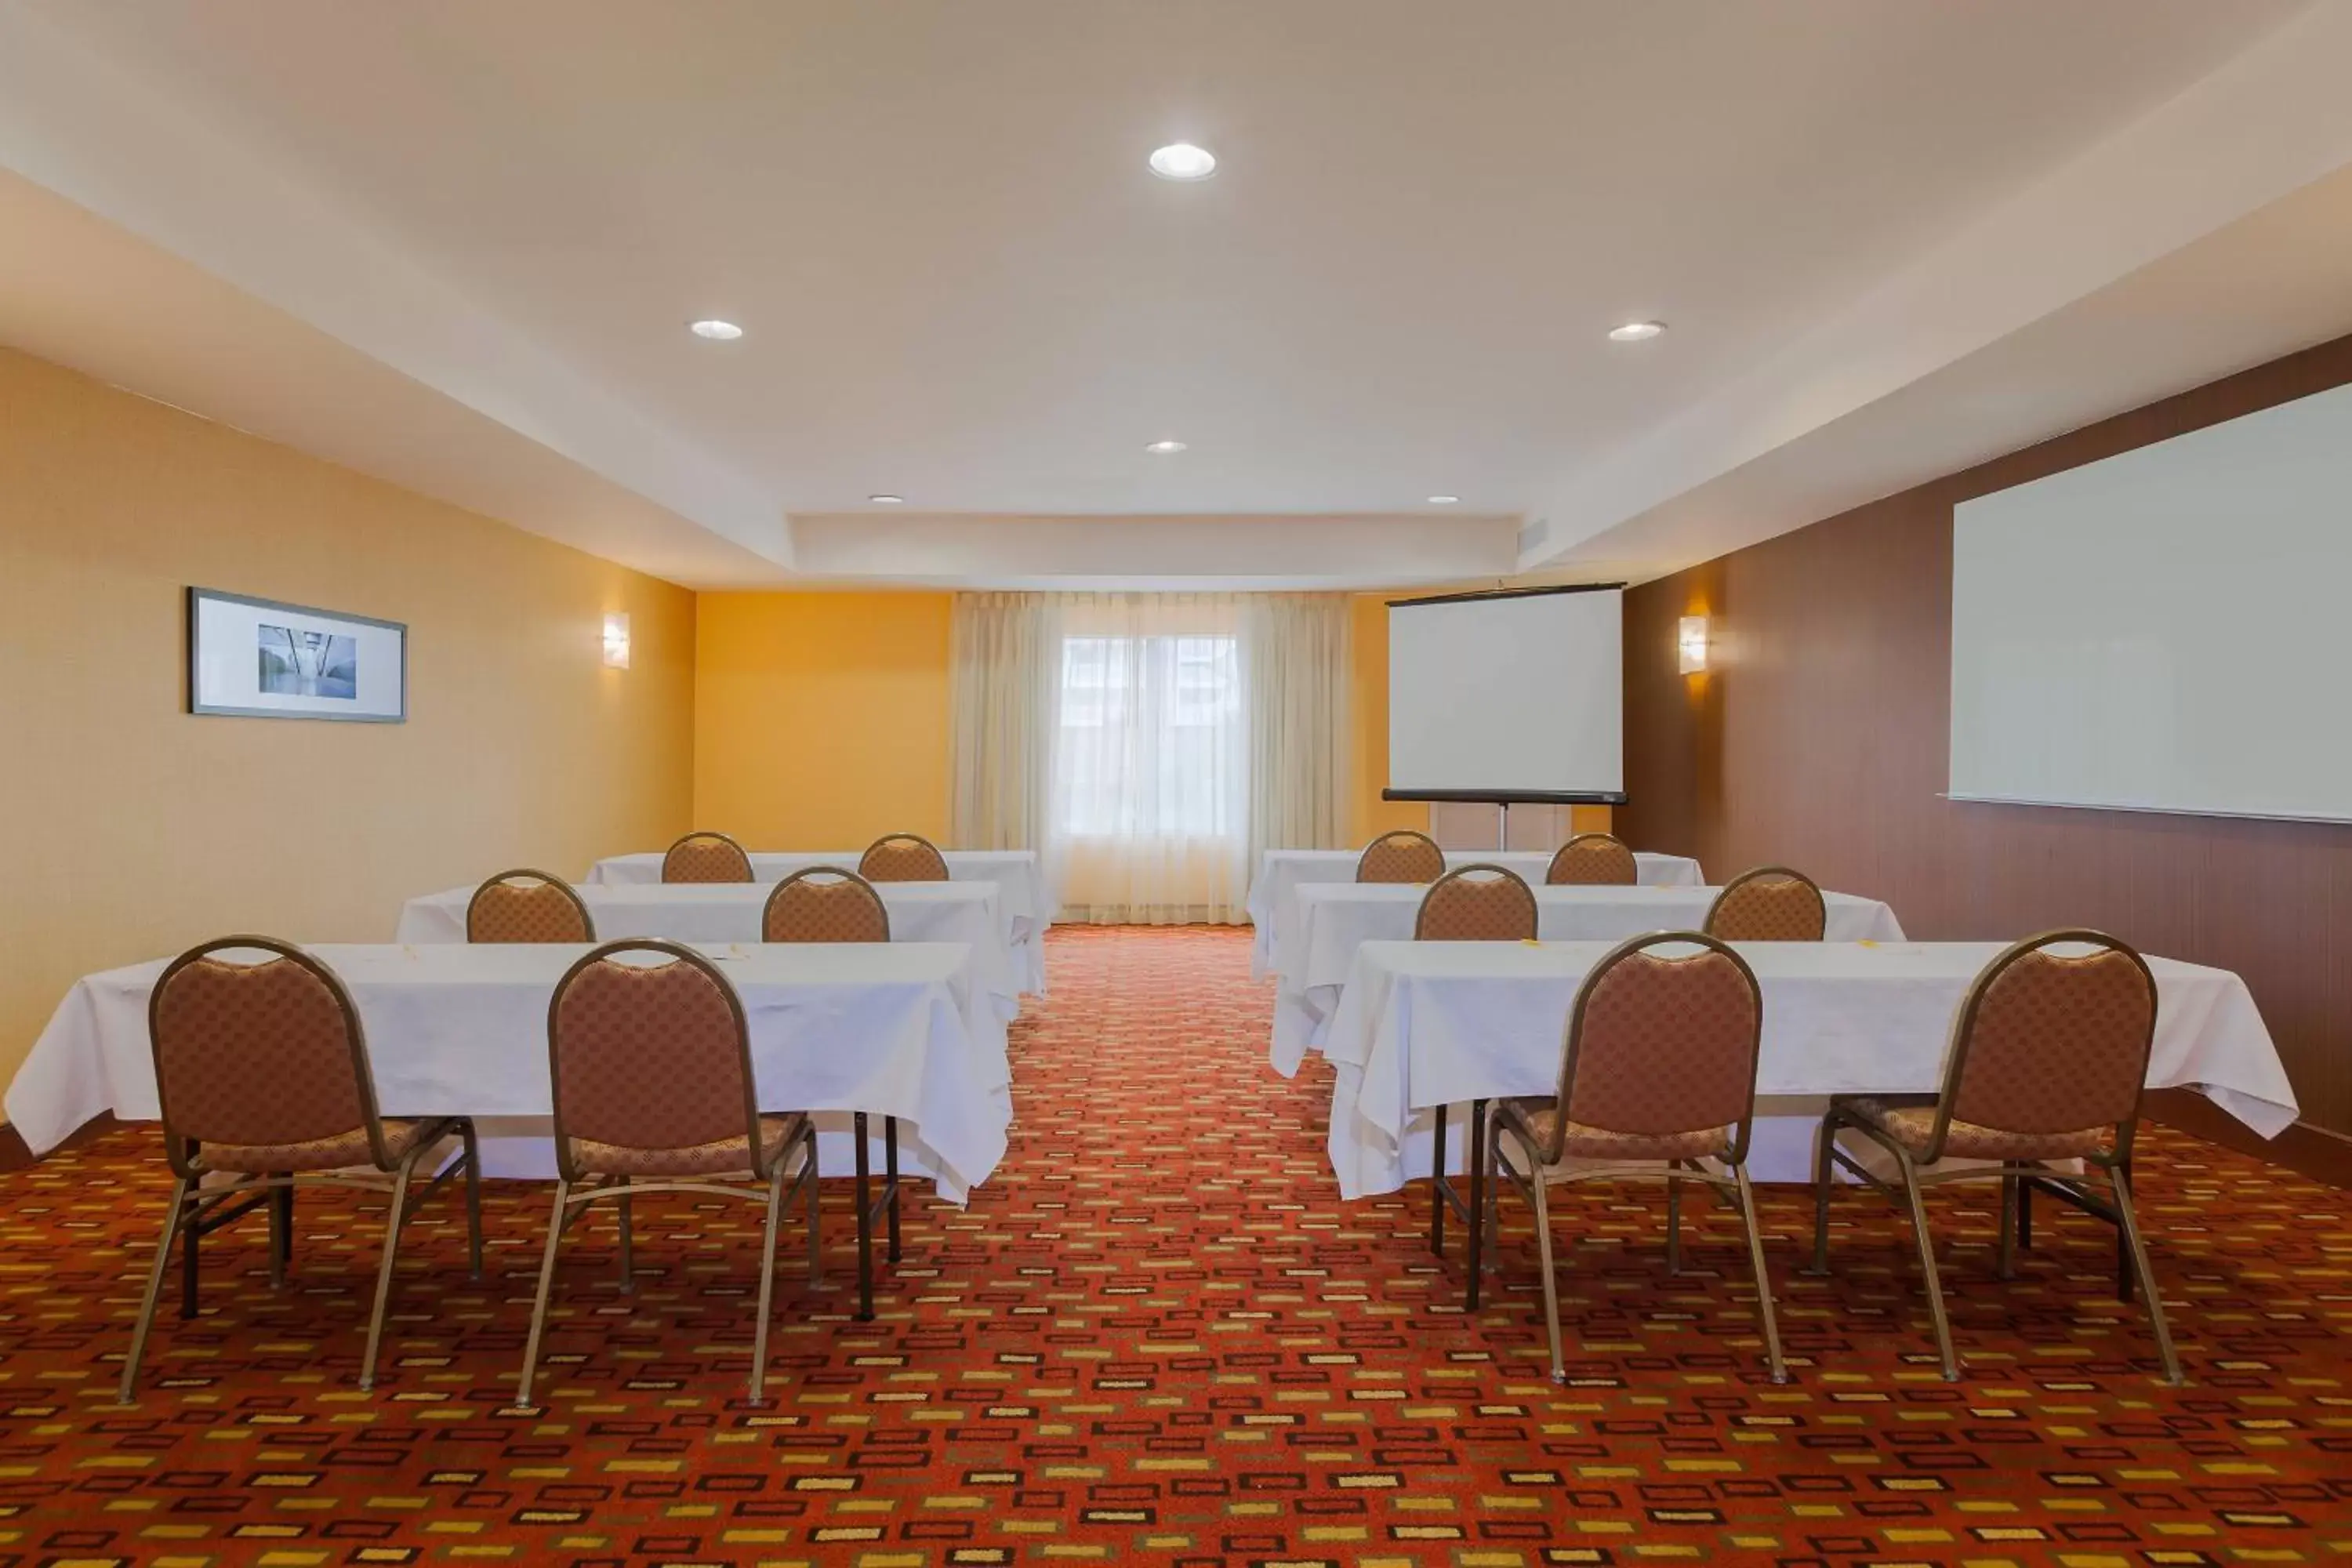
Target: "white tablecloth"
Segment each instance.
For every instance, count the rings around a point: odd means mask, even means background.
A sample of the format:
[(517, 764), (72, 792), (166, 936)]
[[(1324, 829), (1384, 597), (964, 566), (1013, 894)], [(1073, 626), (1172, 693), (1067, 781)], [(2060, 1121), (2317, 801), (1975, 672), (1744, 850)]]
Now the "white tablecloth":
[[(1359, 948), (1323, 1049), (1338, 1069), (1328, 1147), (1345, 1198), (1391, 1191), (1429, 1170), (1429, 1135), (1437, 1108), (1482, 1098), (1552, 1093), (1557, 1086), (1565, 1022), (1580, 980), (1612, 944), (1367, 942)], [(1995, 943), (1738, 943), (1760, 983), (1765, 1010), (1758, 1088), (1760, 1110), (1750, 1168), (1759, 1180), (1808, 1180), (1817, 1114), (1772, 1116), (1771, 1110), (1843, 1092), (1930, 1093), (1938, 1089), (1949, 1026), (1969, 981), (2002, 949)], [(2160, 1007), (2147, 1084), (2197, 1087), (2262, 1135), (2273, 1137), (2295, 1118), (2297, 1103), (2275, 1049), (2244, 983), (2232, 973), (2151, 957)]]
[[(1297, 936), (1297, 890), (1302, 884), (1353, 882), (1361, 850), (1267, 849), (1250, 888), (1246, 907), (1254, 923), (1253, 974), (1259, 977), (1282, 973), (1295, 963), (1288, 952)], [(1532, 884), (1542, 882), (1553, 856), (1549, 851), (1447, 851), (1448, 868), (1472, 864), (1497, 864), (1512, 869)], [(1679, 856), (1636, 852), (1637, 872), (1642, 886), (1697, 886), (1704, 881), (1697, 861)]]
[[(942, 851), (952, 881), (995, 881), (1000, 889), (1002, 917), (1007, 921), (1008, 946), (1025, 991), (1042, 995), (1046, 990), (1042, 937), (1055, 915), (1037, 854), (1028, 850), (947, 850)], [(808, 866), (827, 865), (855, 869), (862, 856), (862, 848), (824, 851), (751, 852), (754, 882), (773, 883)], [(591, 885), (660, 884), (663, 852), (646, 852), (611, 857), (596, 862), (584, 880)]]
[[(1295, 1074), (1307, 1051), (1319, 1047), (1359, 947), (1370, 941), (1411, 941), (1424, 888), (1414, 885), (1335, 882), (1306, 884), (1295, 889), (1297, 940), (1285, 945), (1284, 955), (1295, 967), (1278, 971), (1271, 1060), (1285, 1077)], [(1535, 886), (1540, 937), (1545, 940), (1615, 942), (1654, 931), (1698, 929), (1719, 889), (1688, 886)], [(1904, 935), (1893, 911), (1883, 902), (1834, 892), (1825, 894), (1827, 940), (1900, 942)]]
[[(906, 1168), (933, 1176), (942, 1195), (960, 1202), (1003, 1158), (1010, 1119), (1009, 1068), (992, 1009), (975, 999), (969, 949), (960, 944), (753, 944), (707, 946), (743, 1001), (761, 1107), (823, 1111), (820, 1165), (830, 1175), (851, 1172), (850, 1111), (900, 1117)], [(546, 1012), (555, 982), (589, 948), (569, 944), (321, 945), (309, 950), (342, 978), (362, 1016), (381, 1110), (391, 1117), (470, 1113), (482, 1124), (486, 1168), (494, 1174), (552, 1175)], [(101, 1110), (132, 1121), (159, 1117), (146, 1005), (165, 960), (84, 977), (60, 1005), (5, 1096), (9, 1119), (36, 1152), (49, 1149)]]
[[(974, 978), (1006, 1021), (1018, 1017), (1022, 984), (1010, 950), (1012, 926), (1002, 915), (1002, 887), (993, 881), (886, 882), (876, 885), (888, 912), (891, 938), (898, 942), (966, 943), (973, 949)], [(759, 942), (763, 910), (773, 884), (648, 884), (586, 885), (577, 889), (591, 911), (599, 941), (655, 936), (689, 943)], [(476, 889), (460, 888), (410, 900), (403, 910), (394, 940), (403, 944), (466, 942), (466, 912)]]

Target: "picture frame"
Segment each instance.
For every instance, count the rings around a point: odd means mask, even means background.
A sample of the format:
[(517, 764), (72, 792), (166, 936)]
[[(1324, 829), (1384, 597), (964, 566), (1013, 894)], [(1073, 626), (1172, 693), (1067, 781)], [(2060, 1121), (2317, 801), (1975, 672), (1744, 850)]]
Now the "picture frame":
[(192, 586), (185, 590), (188, 711), (194, 715), (385, 723), (404, 723), (407, 716), (406, 624)]

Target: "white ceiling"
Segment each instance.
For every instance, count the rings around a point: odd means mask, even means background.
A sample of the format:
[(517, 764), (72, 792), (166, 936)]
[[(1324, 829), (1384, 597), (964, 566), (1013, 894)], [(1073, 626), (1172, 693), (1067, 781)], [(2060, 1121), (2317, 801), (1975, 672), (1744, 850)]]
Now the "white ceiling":
[[(2352, 5), (2298, 0), (1801, 0), (1751, 6), (1710, 0), (894, 0), (215, 1), (173, 7), (19, 0), (0, 16), (0, 215), (28, 243), (0, 247), (0, 339), (687, 582), (1391, 584), (1516, 572), (1661, 571), (1937, 472), (1952, 451), (2030, 439), (2352, 325), (2352, 299), (2318, 282), (2234, 332), (2231, 299), (2309, 250), (2280, 213), (2352, 159)], [(2266, 243), (2240, 244), (2086, 373), (2070, 315), (2123, 297), (2167, 258), (2248, 224)], [(1175, 138), (1211, 146), (1223, 167), (1197, 186), (1152, 180), (1143, 154)], [(2021, 378), (2002, 396), (1938, 383), (1966, 362)], [(1610, 344), (1607, 326), (1654, 315), (1673, 329), (1652, 344)], [(683, 324), (713, 314), (746, 326), (740, 343), (703, 343)]]

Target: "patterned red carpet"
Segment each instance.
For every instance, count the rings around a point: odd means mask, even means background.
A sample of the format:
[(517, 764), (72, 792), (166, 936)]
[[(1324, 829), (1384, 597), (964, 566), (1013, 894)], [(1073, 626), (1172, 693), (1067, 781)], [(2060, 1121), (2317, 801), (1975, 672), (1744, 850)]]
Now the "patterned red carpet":
[(1051, 941), (1053, 994), (1015, 1032), (1018, 1118), (1011, 1160), (965, 1213), (919, 1201), (875, 1325), (854, 1323), (846, 1206), (831, 1211), (830, 1289), (809, 1293), (786, 1233), (770, 1408), (741, 1405), (756, 1208), (642, 1200), (636, 1296), (617, 1295), (608, 1218), (568, 1251), (542, 1415), (507, 1411), (545, 1208), (541, 1189), (493, 1188), (494, 1285), (468, 1286), (455, 1205), (427, 1212), (398, 1284), (384, 1382), (372, 1397), (355, 1388), (373, 1218), (308, 1198), (294, 1282), (271, 1292), (258, 1225), (210, 1240), (203, 1317), (163, 1321), (138, 1408), (109, 1404), (167, 1178), (137, 1129), (0, 1180), (0, 1563), (804, 1563), (874, 1567), (1065, 1562), (1523, 1565), (1651, 1560), (2115, 1564), (2352, 1561), (2352, 1200), (2179, 1135), (2158, 1134), (2147, 1158), (2146, 1198), (2193, 1387), (2158, 1385), (2141, 1316), (2113, 1300), (2105, 1230), (2049, 1216), (2019, 1282), (1990, 1279), (1989, 1215), (1938, 1199), (1968, 1381), (1938, 1378), (1900, 1230), (1885, 1203), (1853, 1197), (1833, 1283), (1791, 1278), (1808, 1214), (1797, 1196), (1773, 1195), (1767, 1216), (1797, 1381), (1762, 1382), (1736, 1231), (1710, 1218), (1683, 1279), (1664, 1276), (1656, 1188), (1586, 1192), (1563, 1205), (1572, 1384), (1548, 1382), (1529, 1234), (1516, 1203), (1492, 1310), (1464, 1316), (1457, 1273), (1424, 1249), (1425, 1196), (1339, 1205), (1319, 1144), (1328, 1079), (1316, 1068), (1286, 1085), (1264, 1064), (1269, 993), (1248, 983), (1244, 933), (1068, 930)]

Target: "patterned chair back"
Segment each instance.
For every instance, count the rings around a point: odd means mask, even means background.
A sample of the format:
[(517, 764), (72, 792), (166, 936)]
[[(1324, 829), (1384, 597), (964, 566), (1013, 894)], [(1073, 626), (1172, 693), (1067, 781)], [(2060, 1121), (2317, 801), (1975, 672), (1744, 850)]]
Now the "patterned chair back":
[(1756, 868), (1739, 875), (1723, 888), (1711, 905), (1705, 922), (1705, 932), (1725, 942), (1794, 941), (1817, 942), (1825, 939), (1826, 904), (1819, 887), (1802, 873), (1780, 866)]
[(778, 884), (766, 901), (762, 920), (763, 942), (870, 943), (891, 941), (887, 908), (872, 884), (854, 872), (832, 867), (810, 867), (798, 871)]
[(661, 880), (665, 883), (702, 883), (749, 882), (755, 880), (750, 858), (740, 844), (726, 834), (711, 831), (695, 831), (683, 836), (669, 847), (663, 860)]
[[(185, 1142), (277, 1146), (330, 1140), (366, 1128), (379, 1159), (383, 1150), (358, 1014), (341, 981), (324, 964), (292, 945), (267, 937), (236, 935), (208, 942), (184, 953), (166, 968), (150, 996), (149, 1026), (167, 1151), (176, 1174), (192, 1174)], [(218, 955), (245, 950), (270, 954), (258, 962), (236, 962)]]
[(912, 833), (888, 834), (877, 839), (863, 853), (857, 873), (869, 881), (944, 881), (951, 879), (943, 854), (929, 840)]
[(595, 942), (593, 920), (580, 894), (562, 879), (537, 869), (520, 868), (500, 873), (486, 880), (474, 893), (467, 910), (467, 940), (478, 943), (576, 943)]
[(1414, 936), (1416, 941), (1532, 941), (1538, 936), (1538, 914), (1536, 898), (1522, 878), (1504, 867), (1475, 863), (1443, 875), (1423, 896), (1416, 920)]
[[(1664, 1136), (1738, 1126), (1731, 1157), (1744, 1159), (1753, 1112), (1762, 1014), (1759, 986), (1748, 963), (1721, 942), (1704, 933), (1653, 932), (1621, 943), (1600, 961), (1580, 988), (1565, 1033), (1556, 1132), (1569, 1122), (1623, 1134)], [(1655, 949), (1685, 946), (1698, 950), (1683, 956), (1664, 957)]]
[[(710, 961), (679, 944), (649, 938), (608, 942), (571, 966), (557, 985), (549, 1010), (550, 1066), (559, 1165), (567, 1179), (579, 1179), (572, 1159), (573, 1139), (636, 1149), (684, 1149), (749, 1136), (756, 1157), (760, 1140), (745, 1016), (733, 988)], [(621, 962), (625, 953), (667, 960), (654, 963)]]
[[(1941, 1152), (1945, 1130), (1952, 1121), (2018, 1134), (2049, 1134), (2116, 1126), (2119, 1152), (2127, 1158), (2151, 1050), (2158, 1007), (2155, 982), (2143, 957), (2119, 940), (2095, 931), (2074, 929), (2045, 932), (2013, 944), (1992, 961), (1973, 983), (1956, 1017), (1930, 1158)], [(2089, 946), (2085, 954), (2062, 957), (2052, 947)]]
[(1547, 885), (1613, 885), (1633, 886), (1638, 882), (1638, 863), (1633, 851), (1622, 840), (1608, 833), (1591, 832), (1573, 835), (1557, 849), (1546, 871)]
[(1444, 851), (1428, 835), (1412, 830), (1395, 830), (1381, 835), (1368, 845), (1360, 857), (1354, 879), (1360, 883), (1433, 883), (1446, 874)]

